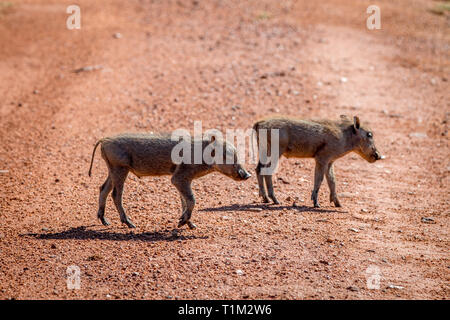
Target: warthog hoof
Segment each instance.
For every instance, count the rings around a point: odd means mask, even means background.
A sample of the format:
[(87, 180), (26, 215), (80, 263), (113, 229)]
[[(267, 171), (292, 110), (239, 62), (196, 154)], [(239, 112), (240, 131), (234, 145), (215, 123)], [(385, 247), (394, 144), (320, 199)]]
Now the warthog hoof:
[(271, 198), (274, 204), (280, 204), (280, 203), (275, 196), (272, 196)]
[(129, 220), (123, 221), (124, 225), (125, 224), (130, 228), (136, 228), (136, 226)]
[(190, 229), (196, 229), (196, 225), (193, 223), (189, 221), (187, 223)]
[(177, 227), (179, 228), (186, 224), (187, 222), (188, 224), (188, 221), (186, 217), (184, 216), (182, 216), (179, 220), (178, 226)]
[(101, 217), (103, 218), (100, 218), (101, 223), (105, 226), (109, 226), (110, 224), (109, 220), (105, 219), (107, 218)]
[(183, 225), (187, 224), (190, 229), (195, 229), (196, 227), (196, 225), (186, 218), (187, 217), (182, 216), (179, 221), (178, 226), (178, 228), (182, 227)]
[(330, 202), (333, 202), (336, 208), (337, 207), (341, 207), (341, 205), (338, 199), (337, 198), (337, 197), (330, 196)]

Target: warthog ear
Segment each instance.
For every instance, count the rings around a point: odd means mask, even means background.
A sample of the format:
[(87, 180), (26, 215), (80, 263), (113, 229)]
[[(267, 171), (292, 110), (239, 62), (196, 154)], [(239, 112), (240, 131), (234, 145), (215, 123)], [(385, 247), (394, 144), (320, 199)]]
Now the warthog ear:
[[(211, 135), (209, 138), (210, 140), (210, 144), (213, 144), (216, 140), (216, 139), (215, 135)], [(214, 159), (215, 155), (215, 148), (213, 148), (211, 152), (211, 157), (213, 157)]]
[(358, 116), (354, 116), (354, 119), (353, 130), (356, 134), (356, 132), (360, 127), (360, 120)]

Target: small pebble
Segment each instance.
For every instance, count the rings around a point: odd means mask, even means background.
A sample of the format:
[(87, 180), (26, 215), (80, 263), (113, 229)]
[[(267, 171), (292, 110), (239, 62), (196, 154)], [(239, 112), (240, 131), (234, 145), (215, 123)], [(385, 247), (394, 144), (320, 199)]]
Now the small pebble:
[(427, 217), (422, 217), (421, 220), (421, 222), (425, 223), (434, 224), (435, 222), (433, 218)]
[(409, 136), (411, 138), (426, 138), (428, 137), (426, 133), (416, 132), (412, 132), (414, 133), (410, 133)]
[(392, 284), (390, 285), (386, 288), (392, 289), (396, 289), (401, 290), (405, 288), (403, 286), (393, 285)]

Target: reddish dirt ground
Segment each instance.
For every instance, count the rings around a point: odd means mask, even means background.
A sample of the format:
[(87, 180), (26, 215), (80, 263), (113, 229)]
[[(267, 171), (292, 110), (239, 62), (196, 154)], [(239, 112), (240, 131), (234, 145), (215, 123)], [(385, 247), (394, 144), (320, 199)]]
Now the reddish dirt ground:
[[(0, 1), (0, 299), (446, 299), (450, 298), (449, 221), (449, 103), (450, 39), (449, 14), (431, 14), (435, 1), (380, 0), (382, 30), (366, 30), (367, 1), (162, 1), (76, 1), (81, 9), (81, 30), (66, 29), (68, 1)], [(194, 182), (197, 205), (192, 217), (198, 229), (175, 228), (180, 214), (179, 196), (167, 177), (138, 179), (128, 176), (123, 203), (137, 228), (131, 230), (120, 224), (118, 215), (109, 197), (106, 214), (113, 224), (104, 228), (96, 218), (98, 189), (107, 175), (105, 164), (97, 153), (91, 179), (87, 175), (92, 148), (98, 138), (125, 131), (171, 131), (180, 127), (193, 131), (193, 121), (202, 120), (204, 129), (249, 128), (258, 117), (279, 113), (304, 117), (338, 118), (340, 114), (357, 115), (373, 128), (376, 144), (387, 159), (370, 165), (354, 153), (336, 162), (335, 170), (343, 209), (329, 205), (327, 184), (322, 185), (320, 196), (322, 208), (313, 210), (310, 198), (314, 164), (312, 160), (282, 159), (274, 183), (281, 205), (263, 205), (258, 198), (256, 176), (241, 184), (216, 173)], [(81, 270), (81, 289), (69, 290), (66, 284), (66, 268), (74, 264)], [(380, 270), (380, 289), (368, 289), (366, 282), (371, 267)], [(98, 65), (102, 68), (75, 74), (77, 68)], [(246, 164), (253, 174), (255, 165)]]

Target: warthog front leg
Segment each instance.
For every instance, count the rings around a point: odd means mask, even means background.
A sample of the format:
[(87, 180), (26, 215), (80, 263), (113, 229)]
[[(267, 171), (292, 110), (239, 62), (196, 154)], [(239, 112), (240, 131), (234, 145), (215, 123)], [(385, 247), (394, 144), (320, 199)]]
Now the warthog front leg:
[(188, 225), (190, 229), (195, 229), (196, 225), (190, 221), (193, 209), (195, 205), (195, 198), (193, 194), (187, 194), (189, 195), (185, 195), (186, 207), (180, 218), (179, 222), (178, 227), (180, 227), (186, 224)]
[(329, 163), (326, 173), (326, 177), (327, 181), (330, 191), (330, 202), (334, 203), (336, 207), (341, 207), (338, 197), (336, 193), (336, 188), (334, 172), (333, 163)]
[(182, 207), (182, 214), (186, 209), (186, 202), (183, 196), (180, 194), (181, 203)]
[(274, 204), (278, 204), (280, 203), (277, 199), (274, 193), (272, 178), (272, 175), (265, 175), (264, 177), (267, 187), (267, 189), (269, 196), (272, 200)]
[(184, 220), (183, 224), (178, 226), (179, 227), (187, 223), (188, 225), (191, 229), (195, 229), (196, 227), (196, 225), (189, 220), (191, 216), (193, 208), (195, 204), (195, 198), (193, 198), (193, 202), (194, 202), (191, 209), (190, 208), (190, 213), (188, 213), (188, 206), (184, 196), (180, 195), (182, 206), (182, 215), (180, 219), (180, 224), (182, 220), (183, 222)]
[(269, 201), (269, 199), (266, 192), (266, 188), (264, 182), (264, 176), (261, 175), (261, 171), (262, 165), (259, 161), (258, 164), (256, 168), (257, 179), (259, 188), (259, 194), (262, 198), (264, 203), (268, 203)]
[(327, 164), (324, 164), (320, 161), (316, 160), (315, 172), (314, 179), (314, 188), (312, 192), (311, 199), (312, 201), (313, 199), (314, 207), (320, 207), (320, 206), (318, 202), (318, 193), (322, 182), (324, 177), (325, 171), (327, 168)]
[[(266, 185), (269, 198), (273, 201), (274, 204), (278, 204), (280, 203), (277, 199), (274, 193), (273, 183), (272, 178), (272, 174), (275, 170), (278, 164), (278, 158), (273, 157), (268, 164), (264, 165), (260, 163), (258, 165), (257, 170), (258, 182), (260, 191), (260, 195), (262, 196), (265, 203), (270, 202), (266, 194), (266, 190), (265, 190), (263, 181), (265, 181), (265, 185)], [(262, 171), (268, 171), (266, 172), (260, 172)]]
[(181, 197), (182, 207), (183, 212), (179, 220), (178, 226), (179, 228), (186, 224), (192, 229), (196, 228), (195, 224), (193, 224), (190, 220), (195, 203), (195, 198), (191, 188), (191, 180), (185, 176), (181, 174), (176, 172), (173, 176), (171, 180), (172, 182), (179, 192)]

